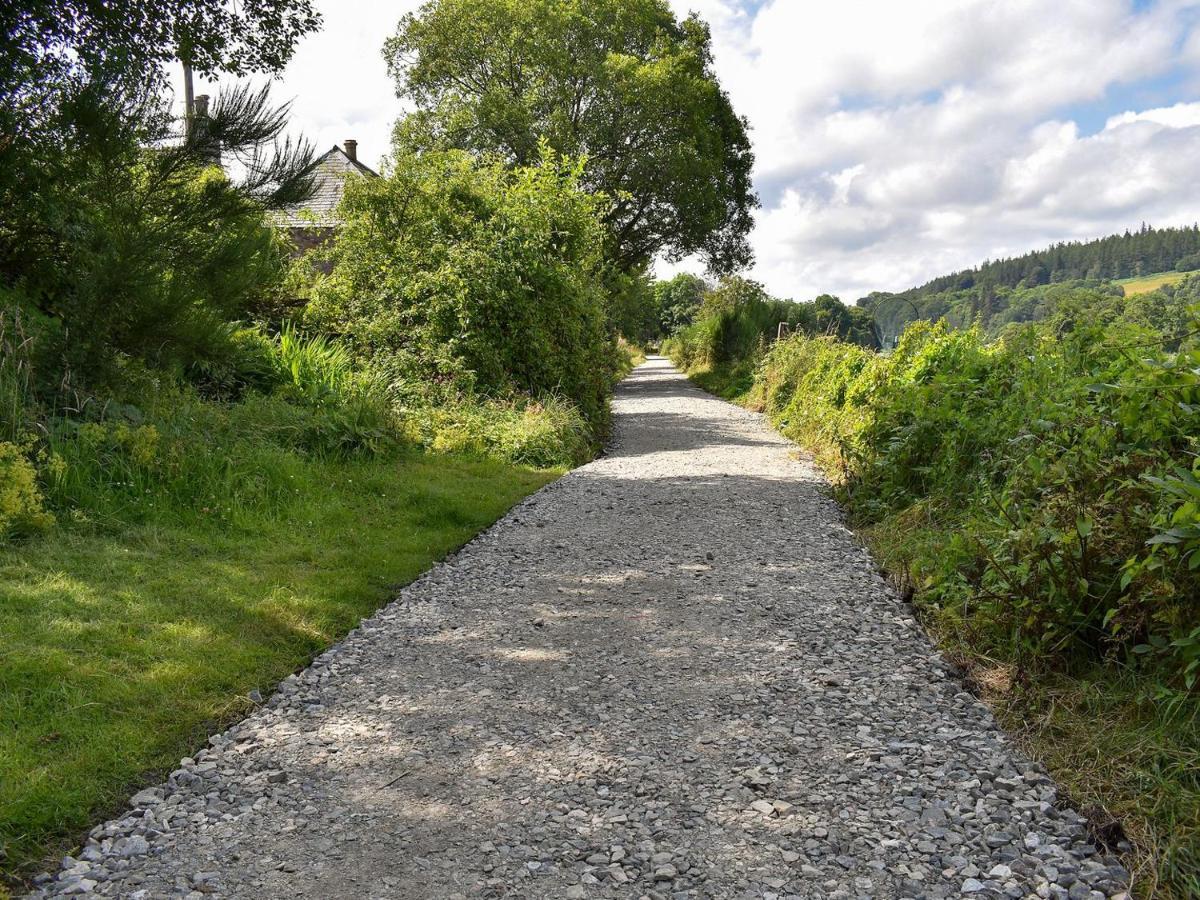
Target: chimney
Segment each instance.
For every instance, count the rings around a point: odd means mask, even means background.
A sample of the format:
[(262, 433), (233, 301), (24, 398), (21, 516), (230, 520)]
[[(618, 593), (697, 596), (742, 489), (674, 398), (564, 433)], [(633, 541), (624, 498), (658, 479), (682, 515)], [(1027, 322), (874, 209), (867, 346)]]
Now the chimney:
[(209, 96), (205, 94), (194, 96), (192, 103), (192, 119), (189, 126), (191, 137), (200, 143), (205, 160), (208, 164), (222, 167), (221, 150), (220, 145), (209, 137), (208, 130), (210, 126), (209, 109)]
[(353, 161), (357, 161), (357, 141), (353, 139), (348, 139), (344, 141), (344, 153)]

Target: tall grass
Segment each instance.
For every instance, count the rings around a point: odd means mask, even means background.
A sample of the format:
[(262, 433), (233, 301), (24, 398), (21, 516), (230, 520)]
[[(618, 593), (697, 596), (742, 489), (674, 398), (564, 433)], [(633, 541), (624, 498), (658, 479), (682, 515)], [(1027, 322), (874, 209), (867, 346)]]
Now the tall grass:
[[(0, 441), (17, 443), (25, 439), (33, 423), (31, 412), (36, 405), (33, 379), (32, 354), (34, 339), (25, 327), (20, 310), (16, 307), (6, 308), (0, 304)], [(0, 288), (0, 301), (5, 298)]]

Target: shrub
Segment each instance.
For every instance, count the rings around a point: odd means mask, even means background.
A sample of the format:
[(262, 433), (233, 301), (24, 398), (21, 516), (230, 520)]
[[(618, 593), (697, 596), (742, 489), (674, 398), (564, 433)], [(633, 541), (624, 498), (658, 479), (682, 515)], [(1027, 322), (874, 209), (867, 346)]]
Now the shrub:
[(540, 165), (512, 170), (497, 162), (481, 162), (466, 153), (448, 152), (401, 158), (390, 176), (348, 183), (342, 210), (345, 222), (329, 252), (333, 270), (315, 283), (306, 321), (343, 336), (358, 357), (386, 375), (398, 397), (410, 398), (432, 385), (449, 395), (507, 397), (519, 392), (535, 397), (558, 393), (572, 401), (595, 430), (603, 429), (617, 358), (604, 318), (599, 200), (580, 189), (579, 169), (547, 156)]
[(736, 276), (721, 279), (715, 288), (706, 290), (692, 324), (679, 330), (663, 344), (664, 351), (685, 371), (692, 373), (723, 371), (735, 385), (749, 387), (754, 367), (776, 337), (781, 323), (796, 333), (836, 336), (866, 346), (876, 346), (867, 310), (847, 307), (832, 295), (821, 295), (810, 303), (798, 303), (770, 298), (757, 283)]
[(11, 442), (3, 441), (0, 445), (0, 545), (12, 539), (47, 529), (54, 523), (54, 517), (45, 509), (42, 495), (37, 482), (37, 472), (23, 448)]
[(56, 360), (70, 369), (77, 381), (94, 386), (113, 385), (117, 378), (115, 367), (122, 357), (134, 357), (163, 368), (199, 366), (228, 354), (228, 320), (246, 315), (282, 281), (285, 253), (279, 240), (265, 222), (262, 209), (242, 196), (218, 169), (168, 168), (149, 151), (123, 147), (115, 157), (82, 155), (64, 196), (52, 198), (70, 221), (58, 224), (71, 234), (56, 254), (45, 257), (38, 271), (28, 275), (37, 307), (62, 324), (54, 350)]
[(539, 401), (506, 401), (494, 400), (482, 403), (463, 403), (409, 408), (402, 412), (406, 433), (411, 440), (435, 453), (465, 453), (492, 457), (517, 464), (541, 467), (569, 467), (586, 461), (592, 449), (592, 433), (588, 423), (569, 401), (550, 397)]
[(794, 337), (773, 346), (759, 368), (753, 399), (785, 433), (811, 448), (840, 481), (839, 490), (855, 521), (905, 548), (905, 575), (947, 627), (971, 632), (976, 651), (1000, 653), (1028, 665), (1066, 665), (1132, 650), (1176, 655), (1184, 677), (1194, 683), (1194, 634), (1200, 618), (1191, 600), (1197, 593), (1195, 487), (1191, 481), (1198, 434), (1193, 409), (1200, 408), (1195, 353), (1157, 350), (1155, 336), (1132, 325), (1088, 323), (1076, 315), (1015, 330), (989, 344), (980, 333), (921, 323), (908, 328), (894, 353), (885, 357), (829, 338)]

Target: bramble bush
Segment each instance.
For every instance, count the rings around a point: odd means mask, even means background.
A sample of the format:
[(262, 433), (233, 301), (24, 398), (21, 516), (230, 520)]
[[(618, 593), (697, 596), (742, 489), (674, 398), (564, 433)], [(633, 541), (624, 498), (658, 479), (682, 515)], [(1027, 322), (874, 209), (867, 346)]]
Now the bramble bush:
[(950, 634), (966, 635), (977, 652), (1004, 655), (1025, 666), (1062, 666), (1136, 652), (1156, 655), (1179, 672), (1180, 684), (1190, 689), (1196, 676), (1200, 540), (1195, 473), (1200, 403), (1196, 350), (1164, 351), (1164, 336), (1130, 323), (1097, 324), (1073, 309), (1042, 324), (1011, 328), (1002, 339), (988, 343), (980, 333), (921, 323), (909, 326), (894, 353), (882, 356), (831, 338), (793, 337), (772, 346), (760, 365), (751, 398), (783, 432), (809, 447), (836, 476), (840, 493), (856, 523), (881, 536), (886, 564), (906, 579)]

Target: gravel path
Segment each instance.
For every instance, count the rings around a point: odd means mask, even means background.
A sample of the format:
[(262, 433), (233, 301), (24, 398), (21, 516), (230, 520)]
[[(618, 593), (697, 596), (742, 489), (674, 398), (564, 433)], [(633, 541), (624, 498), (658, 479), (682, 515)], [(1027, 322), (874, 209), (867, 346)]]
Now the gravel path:
[(985, 707), (963, 690), (842, 523), (817, 471), (759, 417), (696, 390), (663, 359), (653, 358), (618, 389), (613, 450), (529, 498), (457, 555), (436, 567), (304, 672), (285, 681), (260, 710), (184, 762), (165, 785), (139, 793), (126, 817), (98, 826), (84, 851), (41, 889), (45, 895), (91, 892), (121, 897), (518, 898), (1102, 897), (1120, 894), (1126, 873), (1089, 846), (1077, 815), (1056, 805), (1055, 785), (1008, 744)]

